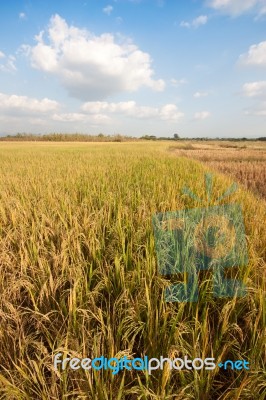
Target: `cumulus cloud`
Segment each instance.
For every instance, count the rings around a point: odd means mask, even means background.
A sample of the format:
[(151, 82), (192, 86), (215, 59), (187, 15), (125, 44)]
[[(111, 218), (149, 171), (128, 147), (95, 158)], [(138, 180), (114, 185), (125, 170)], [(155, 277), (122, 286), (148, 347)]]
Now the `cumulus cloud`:
[(180, 24), (181, 27), (188, 28), (193, 28), (197, 29), (200, 26), (205, 25), (208, 21), (208, 16), (204, 15), (200, 15), (202, 16), (199, 16), (190, 22), (184, 21), (183, 20)]
[(207, 92), (202, 91), (198, 91), (194, 93), (193, 96), (195, 98), (207, 97), (209, 93)]
[(197, 120), (204, 120), (210, 117), (211, 113), (210, 115), (210, 112), (206, 111), (201, 111), (203, 112), (196, 112), (194, 115), (194, 119)]
[(242, 64), (249, 65), (266, 67), (266, 41), (264, 41), (257, 44), (255, 44), (251, 46), (246, 54), (242, 54), (239, 59)]
[(36, 36), (37, 44), (32, 47), (24, 45), (23, 49), (31, 58), (31, 62), (33, 67), (56, 76), (71, 96), (85, 101), (94, 100), (101, 100), (120, 92), (134, 92), (144, 86), (156, 91), (162, 91), (166, 85), (162, 79), (157, 80), (153, 79), (154, 72), (151, 65), (152, 61), (149, 54), (140, 50), (137, 46), (128, 40), (122, 40), (108, 33), (97, 36), (83, 29), (68, 25), (66, 21), (58, 15), (54, 15), (50, 20), (48, 30), (40, 33)]
[(0, 109), (2, 114), (29, 115), (39, 113), (45, 114), (47, 113), (56, 111), (60, 105), (56, 101), (46, 98), (39, 100), (25, 96), (11, 95), (0, 93)]
[(110, 15), (113, 10), (113, 6), (109, 5), (103, 8), (103, 12), (108, 15)]
[(99, 101), (95, 102), (86, 102), (82, 107), (82, 111), (93, 114), (97, 114), (101, 113), (108, 114), (118, 114), (123, 115), (128, 117), (132, 117), (140, 119), (147, 118), (158, 118), (165, 121), (176, 121), (180, 119), (184, 116), (184, 113), (179, 110), (175, 104), (167, 104), (159, 108), (155, 107), (142, 106), (138, 106), (135, 101), (120, 102), (116, 103), (112, 102), (104, 102)]
[(225, 14), (232, 16), (237, 16), (246, 12), (252, 10), (260, 14), (262, 10), (265, 5), (265, 0), (207, 0), (207, 4), (208, 6)]
[(184, 115), (184, 113), (178, 110), (178, 108), (173, 104), (167, 104), (160, 109), (159, 114), (160, 118), (163, 120), (169, 120), (176, 121), (183, 117)]
[(5, 54), (1, 51), (0, 52), (0, 58), (5, 58)]
[(259, 81), (255, 82), (245, 83), (243, 86), (243, 94), (248, 97), (266, 97), (266, 81)]

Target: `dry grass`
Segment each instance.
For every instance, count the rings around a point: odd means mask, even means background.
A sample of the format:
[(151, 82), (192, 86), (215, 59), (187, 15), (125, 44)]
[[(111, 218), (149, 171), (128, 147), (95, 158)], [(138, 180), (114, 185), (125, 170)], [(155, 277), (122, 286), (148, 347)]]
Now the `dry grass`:
[[(266, 239), (265, 206), (259, 199), (241, 189), (230, 198), (230, 202), (240, 202), (243, 207), (249, 251), (249, 265), (240, 276), (248, 287), (248, 294), (245, 298), (213, 299), (211, 281), (205, 276), (201, 285), (201, 297), (197, 303), (166, 303), (163, 298), (163, 290), (168, 282), (157, 271), (156, 258), (151, 220), (153, 213), (201, 206), (180, 193), (185, 184), (204, 199), (204, 167), (197, 162), (167, 153), (168, 143), (75, 144), (14, 144), (2, 143), (0, 147), (0, 370), (0, 398), (10, 400), (45, 400), (72, 399), (107, 400), (166, 399), (185, 400), (192, 399), (209, 400), (220, 399), (265, 400), (265, 243)], [(249, 360), (251, 371), (155, 371), (152, 377), (141, 371), (124, 371), (113, 377), (110, 371), (72, 371), (68, 369), (63, 373), (54, 370), (52, 356), (59, 351), (82, 357), (133, 355), (138, 358), (146, 355), (150, 357), (165, 356), (215, 357), (218, 362), (227, 358)], [(214, 181), (214, 196), (219, 197), (232, 181), (218, 174)]]
[[(197, 141), (195, 145), (183, 143), (179, 145), (169, 147), (169, 151), (173, 151), (178, 155), (195, 159), (205, 163), (209, 167), (213, 169), (229, 175), (242, 184), (248, 189), (266, 199), (266, 143), (250, 142), (246, 143), (242, 142), (234, 144), (230, 142), (211, 142), (203, 144)], [(190, 149), (189, 145), (194, 147)]]

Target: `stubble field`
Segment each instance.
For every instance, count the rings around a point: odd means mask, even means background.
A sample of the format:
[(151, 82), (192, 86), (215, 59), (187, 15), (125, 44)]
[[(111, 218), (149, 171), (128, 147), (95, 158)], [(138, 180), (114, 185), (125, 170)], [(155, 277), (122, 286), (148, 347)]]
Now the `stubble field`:
[(249, 190), (265, 199), (266, 199), (266, 146), (265, 142), (225, 142), (215, 141), (203, 144), (200, 142), (183, 142), (179, 144), (169, 146), (169, 150), (175, 152), (177, 155), (192, 158), (200, 161), (204, 163), (214, 170), (217, 170), (230, 176), (245, 186)]
[[(183, 400), (193, 399), (208, 400), (224, 399), (263, 400), (266, 394), (265, 357), (265, 280), (266, 253), (265, 165), (265, 150), (221, 148), (219, 144), (208, 144), (208, 150), (196, 147), (203, 145), (179, 143), (136, 142), (132, 143), (1, 143), (0, 150), (0, 398), (11, 400), (97, 399), (104, 400), (168, 399)], [(240, 182), (240, 188), (222, 203), (240, 203), (243, 209), (249, 256), (249, 263), (240, 276), (249, 290), (244, 298), (213, 298), (212, 281), (208, 274), (201, 280), (199, 301), (194, 303), (166, 303), (162, 294), (169, 281), (158, 273), (152, 222), (154, 213), (205, 206), (207, 201), (204, 183), (204, 173), (214, 171), (213, 206), (234, 180)], [(250, 363), (250, 371), (224, 370), (170, 370), (166, 367), (149, 375), (144, 371), (122, 371), (114, 376), (110, 371), (54, 370), (52, 357), (58, 352), (79, 357), (105, 356), (110, 357), (178, 357), (213, 357), (219, 362), (225, 359), (247, 359)], [(190, 187), (203, 201), (197, 201), (181, 193), (184, 186)], [(252, 157), (248, 160), (243, 155), (249, 150)], [(253, 159), (253, 151), (260, 155)]]

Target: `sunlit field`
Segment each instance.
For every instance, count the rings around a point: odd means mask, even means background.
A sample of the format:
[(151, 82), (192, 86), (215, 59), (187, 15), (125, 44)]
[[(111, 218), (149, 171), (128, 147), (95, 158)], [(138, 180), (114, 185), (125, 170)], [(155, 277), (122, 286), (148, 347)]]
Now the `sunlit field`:
[[(221, 399), (262, 400), (266, 397), (265, 348), (266, 208), (260, 192), (245, 191), (244, 184), (233, 194), (222, 200), (222, 204), (240, 203), (243, 210), (249, 257), (249, 264), (236, 276), (247, 285), (247, 296), (240, 298), (213, 298), (211, 272), (201, 273), (199, 302), (165, 303), (164, 290), (169, 283), (169, 278), (158, 273), (152, 218), (155, 213), (207, 206), (204, 178), (206, 172), (214, 172), (213, 198), (210, 205), (221, 204), (216, 201), (236, 179), (221, 173), (225, 170), (208, 163), (193, 159), (188, 148), (169, 150), (176, 143), (162, 142), (109, 143), (4, 143), (0, 145), (0, 398), (10, 400), (42, 400), (75, 399), (110, 400), (169, 400), (216, 400)], [(150, 375), (145, 371), (120, 371), (116, 376), (110, 371), (54, 370), (53, 357), (58, 352), (77, 357), (145, 357), (214, 357), (216, 361), (245, 359), (250, 362), (250, 370), (171, 370), (166, 365), (163, 371), (157, 370)], [(183, 186), (188, 187), (201, 198), (200, 202), (182, 193)], [(261, 184), (265, 189), (265, 158), (262, 166)], [(220, 149), (225, 155), (230, 149)]]
[(214, 141), (205, 143), (195, 142), (192, 145), (191, 142), (181, 142), (175, 145), (169, 146), (169, 150), (174, 152), (178, 155), (192, 158), (203, 162), (213, 169), (228, 174), (238, 182), (242, 184), (248, 189), (265, 199), (266, 199), (266, 142), (261, 141), (261, 142), (244, 141), (236, 142), (222, 142)]

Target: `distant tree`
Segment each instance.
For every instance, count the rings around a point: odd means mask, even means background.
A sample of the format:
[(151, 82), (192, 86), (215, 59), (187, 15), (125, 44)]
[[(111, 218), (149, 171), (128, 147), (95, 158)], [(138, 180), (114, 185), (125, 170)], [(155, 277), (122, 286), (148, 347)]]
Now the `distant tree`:
[(157, 137), (154, 135), (146, 135), (144, 136), (143, 136), (139, 139), (150, 140), (157, 140)]
[(123, 140), (123, 136), (119, 134), (115, 134), (114, 137), (113, 141), (116, 142), (122, 142)]
[(178, 134), (176, 132), (174, 135), (174, 140), (178, 140), (180, 138)]

